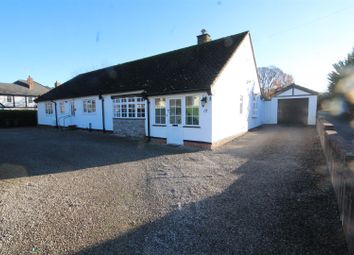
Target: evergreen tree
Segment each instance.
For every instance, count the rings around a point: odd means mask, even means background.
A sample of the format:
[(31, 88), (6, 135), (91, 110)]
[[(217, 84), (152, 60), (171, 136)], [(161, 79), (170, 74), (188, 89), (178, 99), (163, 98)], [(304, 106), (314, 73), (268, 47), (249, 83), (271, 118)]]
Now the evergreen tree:
[(354, 69), (354, 49), (353, 47), (353, 51), (347, 55), (345, 59), (333, 64), (334, 71), (328, 74), (328, 78), (329, 82), (328, 90), (331, 94), (335, 94), (339, 91), (336, 90), (337, 88), (338, 83), (343, 79), (348, 77), (349, 75), (353, 75)]

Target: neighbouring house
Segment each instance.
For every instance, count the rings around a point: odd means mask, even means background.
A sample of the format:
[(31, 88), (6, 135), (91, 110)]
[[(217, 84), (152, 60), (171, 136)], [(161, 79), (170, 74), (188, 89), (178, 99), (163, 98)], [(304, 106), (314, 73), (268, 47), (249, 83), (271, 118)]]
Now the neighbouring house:
[(62, 126), (74, 126), (81, 128), (107, 131), (111, 131), (121, 136), (142, 137), (161, 143), (195, 146), (210, 148), (220, 145), (252, 129), (265, 123), (263, 119), (265, 102), (261, 98), (259, 82), (250, 33), (245, 32), (215, 40), (211, 39), (204, 29), (201, 35), (197, 36), (198, 41), (196, 45), (157, 55), (81, 74), (66, 82), (38, 98), (38, 121), (39, 125)]
[(34, 100), (39, 96), (48, 92), (51, 89), (34, 81), (31, 76), (28, 76), (27, 80), (18, 80), (13, 83), (0, 83), (0, 110), (5, 110), (9, 109), (13, 110), (36, 109), (37, 104)]

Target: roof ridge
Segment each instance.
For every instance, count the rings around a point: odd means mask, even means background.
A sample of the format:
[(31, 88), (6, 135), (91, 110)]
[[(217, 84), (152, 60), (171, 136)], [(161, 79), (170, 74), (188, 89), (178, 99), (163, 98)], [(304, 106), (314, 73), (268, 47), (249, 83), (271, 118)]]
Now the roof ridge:
[(55, 99), (87, 96), (96, 95), (100, 93), (109, 94), (123, 91), (142, 90), (146, 90), (151, 95), (159, 93), (178, 93), (192, 91), (209, 91), (213, 82), (234, 53), (249, 34), (249, 30), (232, 35), (225, 36), (209, 42), (198, 44), (129, 61), (79, 74), (38, 98), (37, 102)]
[(127, 64), (142, 61), (144, 61), (148, 59), (161, 56), (170, 54), (176, 52), (182, 51), (187, 49), (196, 47), (200, 47), (214, 43), (216, 43), (222, 40), (232, 37), (240, 36), (244, 34), (245, 35), (249, 33), (249, 30), (246, 30), (246, 31), (239, 33), (227, 36), (222, 37), (202, 44), (201, 45), (197, 44), (188, 46), (165, 52), (164, 52), (149, 56), (138, 59), (132, 60), (114, 65), (90, 71), (83, 73), (77, 75), (72, 78), (73, 79), (79, 76), (84, 75), (98, 71), (102, 71), (110, 68)]

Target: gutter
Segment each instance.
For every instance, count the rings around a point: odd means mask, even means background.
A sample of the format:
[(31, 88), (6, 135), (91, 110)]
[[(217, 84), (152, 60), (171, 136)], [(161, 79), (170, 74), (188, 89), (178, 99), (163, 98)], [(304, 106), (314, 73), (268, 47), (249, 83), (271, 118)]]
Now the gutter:
[(104, 101), (104, 97), (101, 95), (103, 94), (99, 95), (99, 99), (101, 100), (101, 104), (102, 118), (102, 129), (104, 133), (106, 132), (105, 125), (105, 114)]
[(150, 101), (147, 95), (146, 91), (145, 90), (142, 94), (143, 97), (146, 101), (147, 99), (147, 117), (146, 115), (147, 119), (147, 142), (150, 142), (151, 141), (150, 128)]
[(211, 88), (205, 88), (203, 89), (198, 89), (184, 90), (172, 92), (167, 91), (163, 92), (149, 93), (145, 93), (145, 97), (150, 96), (157, 96), (170, 95), (174, 95), (190, 93), (206, 92), (208, 95), (212, 95), (212, 93)]
[(147, 129), (148, 133), (148, 137), (147, 141), (149, 142), (151, 141), (150, 130), (150, 101), (147, 97), (146, 101), (147, 99), (147, 120), (148, 124), (147, 122), (148, 125)]
[(55, 114), (56, 124), (56, 128), (59, 128), (58, 122), (57, 107), (57, 102), (56, 102), (52, 100), (50, 101), (53, 102), (55, 106)]

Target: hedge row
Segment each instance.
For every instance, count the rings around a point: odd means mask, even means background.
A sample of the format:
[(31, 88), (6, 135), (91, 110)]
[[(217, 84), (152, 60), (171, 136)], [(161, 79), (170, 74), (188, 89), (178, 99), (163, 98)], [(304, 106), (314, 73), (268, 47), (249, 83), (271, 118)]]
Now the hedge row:
[(14, 127), (29, 126), (33, 126), (37, 125), (37, 111), (33, 110), (0, 110), (0, 127)]

